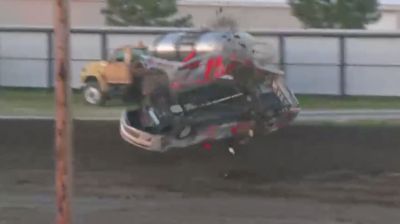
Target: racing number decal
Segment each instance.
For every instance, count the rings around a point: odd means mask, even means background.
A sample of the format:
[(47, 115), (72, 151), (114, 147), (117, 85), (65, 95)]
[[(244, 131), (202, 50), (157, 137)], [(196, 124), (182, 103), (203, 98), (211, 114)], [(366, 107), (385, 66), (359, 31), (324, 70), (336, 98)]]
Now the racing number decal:
[(223, 57), (221, 56), (216, 56), (218, 57), (213, 57), (208, 60), (207, 62), (206, 69), (204, 75), (204, 79), (205, 81), (209, 81), (213, 78), (217, 78), (224, 75), (225, 73), (225, 67), (223, 63)]

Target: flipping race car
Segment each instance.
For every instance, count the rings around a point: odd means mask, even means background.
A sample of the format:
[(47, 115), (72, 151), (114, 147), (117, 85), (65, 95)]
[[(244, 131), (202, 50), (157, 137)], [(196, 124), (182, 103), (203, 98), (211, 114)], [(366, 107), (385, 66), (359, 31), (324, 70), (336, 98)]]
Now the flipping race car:
[[(287, 125), (294, 120), (300, 110), (297, 99), (285, 83), (283, 73), (271, 66), (264, 54), (259, 52), (255, 39), (247, 33), (237, 32), (205, 32), (201, 33), (171, 33), (159, 38), (150, 49), (151, 54), (141, 56), (140, 63), (135, 75), (136, 82), (129, 87), (137, 94), (134, 98), (136, 102), (140, 101), (140, 108), (126, 111), (122, 114), (120, 122), (120, 134), (125, 141), (146, 150), (164, 152), (174, 148), (181, 148), (202, 143), (207, 143), (218, 140), (246, 140), (257, 134), (267, 134)], [(234, 152), (232, 146), (229, 151)]]

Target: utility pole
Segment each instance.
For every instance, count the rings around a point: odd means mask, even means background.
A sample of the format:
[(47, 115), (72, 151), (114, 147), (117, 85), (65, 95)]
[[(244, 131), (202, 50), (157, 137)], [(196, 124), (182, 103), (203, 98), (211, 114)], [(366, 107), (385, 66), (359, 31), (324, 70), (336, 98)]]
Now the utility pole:
[(55, 105), (56, 109), (55, 118), (55, 154), (56, 170), (55, 174), (56, 200), (56, 224), (71, 224), (71, 214), (72, 176), (72, 124), (70, 108), (71, 87), (70, 86), (70, 41), (69, 4), (69, 0), (54, 0), (54, 14), (55, 18), (54, 22), (55, 46)]

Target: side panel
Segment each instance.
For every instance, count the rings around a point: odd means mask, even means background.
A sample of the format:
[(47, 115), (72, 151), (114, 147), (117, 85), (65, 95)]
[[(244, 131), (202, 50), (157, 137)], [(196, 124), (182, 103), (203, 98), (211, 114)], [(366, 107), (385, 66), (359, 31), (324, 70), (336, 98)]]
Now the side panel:
[(130, 77), (129, 68), (126, 63), (120, 62), (114, 62), (116, 63), (111, 63), (106, 66), (104, 72), (104, 73), (107, 83), (112, 84), (129, 84), (130, 82)]

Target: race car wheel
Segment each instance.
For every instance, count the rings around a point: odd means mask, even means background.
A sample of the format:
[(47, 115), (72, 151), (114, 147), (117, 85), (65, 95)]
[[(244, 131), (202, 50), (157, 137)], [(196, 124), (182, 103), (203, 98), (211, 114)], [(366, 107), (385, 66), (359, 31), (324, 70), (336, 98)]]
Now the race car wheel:
[(161, 88), (166, 88), (169, 86), (169, 82), (168, 77), (166, 74), (161, 71), (160, 71), (154, 69), (150, 70), (148, 74), (144, 75), (143, 74), (143, 78), (141, 82), (141, 88), (140, 88), (144, 96), (145, 95), (152, 95), (154, 91), (155, 91)]
[(88, 81), (90, 82), (86, 82), (84, 87), (83, 92), (84, 98), (87, 103), (93, 105), (104, 105), (104, 104), (106, 100), (104, 95), (101, 91), (100, 87), (97, 82), (98, 81)]

